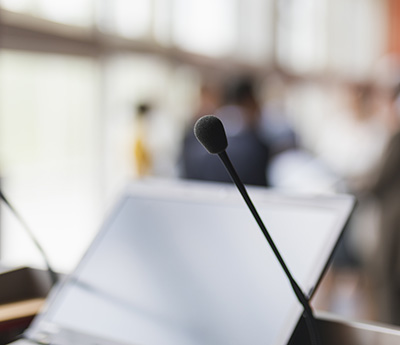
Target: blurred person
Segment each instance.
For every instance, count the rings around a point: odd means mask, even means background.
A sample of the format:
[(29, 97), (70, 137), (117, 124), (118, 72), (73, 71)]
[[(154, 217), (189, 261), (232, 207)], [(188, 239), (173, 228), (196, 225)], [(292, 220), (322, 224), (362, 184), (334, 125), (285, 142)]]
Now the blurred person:
[[(338, 177), (342, 191), (359, 194), (369, 185), (371, 175), (377, 167), (385, 149), (388, 138), (388, 133), (383, 115), (386, 107), (381, 95), (375, 86), (367, 84), (351, 84), (345, 87), (345, 109), (332, 123), (332, 134), (326, 133), (325, 159)], [(377, 212), (375, 203), (365, 199), (359, 199), (357, 205), (336, 256), (335, 265), (342, 270), (351, 269), (355, 275), (364, 276), (365, 269), (368, 269), (370, 257), (374, 247), (375, 234), (377, 230)], [(329, 151), (331, 156), (327, 157)]]
[(176, 120), (174, 121), (165, 107), (159, 105), (157, 100), (151, 101), (142, 101), (136, 105), (133, 123), (133, 140), (131, 152), (133, 158), (134, 176), (136, 177), (153, 176), (172, 177), (176, 176), (176, 160), (179, 153), (177, 150), (180, 145), (180, 138), (176, 133), (183, 132)]
[[(377, 167), (384, 152), (388, 138), (388, 134), (383, 115), (387, 107), (379, 91), (375, 86), (359, 84), (351, 84), (344, 88), (344, 109), (328, 122), (324, 132), (324, 144), (320, 148), (320, 153), (337, 176), (343, 191), (361, 196), (370, 184), (371, 175)], [(371, 281), (369, 273), (371, 268), (370, 261), (375, 250), (378, 227), (378, 215), (377, 204), (369, 198), (360, 197), (356, 208), (336, 252), (333, 267), (335, 275), (335, 293), (332, 292), (332, 309), (337, 312), (339, 308), (345, 309), (342, 300), (345, 293), (345, 283), (341, 280), (358, 287), (352, 304), (347, 303), (347, 312), (360, 313), (366, 318), (372, 319), (376, 317), (376, 307), (374, 299), (367, 298), (371, 292)]]
[(193, 124), (202, 116), (206, 114), (211, 114), (215, 113), (216, 109), (221, 106), (221, 91), (217, 85), (209, 83), (204, 83), (200, 88), (199, 100), (198, 104), (197, 109), (192, 119)]
[(179, 166), (179, 173), (180, 177), (190, 179), (201, 179), (206, 180), (206, 177), (202, 178), (201, 173), (198, 169), (197, 162), (200, 156), (203, 159), (208, 159), (203, 157), (204, 155), (204, 149), (198, 142), (193, 133), (193, 128), (196, 121), (201, 117), (205, 115), (215, 114), (216, 110), (221, 106), (221, 89), (215, 84), (205, 82), (200, 86), (198, 98), (198, 103), (194, 112), (191, 117), (184, 134), (181, 151), (178, 164)]
[(350, 188), (359, 188), (356, 184), (361, 184), (374, 168), (382, 154), (387, 138), (387, 132), (379, 116), (375, 103), (375, 93), (374, 89), (367, 85), (356, 85), (348, 85), (342, 88), (343, 94), (343, 106), (336, 111), (334, 115), (327, 118), (324, 124), (320, 129), (319, 138), (316, 149), (317, 154), (328, 167), (348, 184)]
[(377, 172), (375, 180), (370, 189), (370, 191), (376, 199), (378, 203), (380, 212), (379, 223), (378, 242), (376, 248), (376, 252), (373, 258), (373, 279), (377, 294), (377, 308), (379, 320), (393, 324), (400, 325), (400, 82), (394, 89), (391, 106), (391, 115), (388, 119), (388, 125), (392, 134), (381, 163)]
[[(227, 152), (236, 168), (239, 176), (245, 184), (268, 186), (266, 170), (270, 155), (270, 151), (267, 144), (262, 140), (259, 131), (260, 125), (261, 109), (256, 99), (253, 80), (249, 77), (240, 77), (229, 81), (224, 89), (224, 105), (218, 108), (202, 110), (203, 113), (195, 115), (195, 120), (203, 115), (214, 114), (223, 121), (228, 141)], [(231, 182), (230, 177), (216, 155), (209, 155), (197, 141), (193, 133), (192, 123), (184, 138), (181, 160), (181, 178), (193, 179), (223, 182)]]
[(135, 116), (134, 120), (135, 130), (135, 137), (133, 145), (133, 152), (134, 158), (137, 177), (142, 177), (150, 174), (152, 169), (152, 161), (150, 151), (148, 147), (147, 139), (148, 135), (147, 124), (147, 119), (151, 108), (150, 104), (144, 102), (139, 104), (138, 104), (135, 110)]
[(261, 120), (262, 132), (271, 149), (271, 156), (274, 156), (289, 150), (294, 150), (298, 149), (298, 140), (297, 135), (289, 119), (289, 115), (286, 107), (287, 83), (284, 77), (276, 74), (268, 77), (264, 86), (263, 94), (264, 98), (263, 103)]

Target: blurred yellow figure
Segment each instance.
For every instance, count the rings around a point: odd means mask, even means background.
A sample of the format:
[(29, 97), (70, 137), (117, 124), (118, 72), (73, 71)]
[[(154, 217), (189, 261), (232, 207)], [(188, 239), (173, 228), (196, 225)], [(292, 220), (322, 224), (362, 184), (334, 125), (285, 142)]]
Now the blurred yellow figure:
[(152, 169), (152, 163), (150, 151), (147, 147), (146, 142), (147, 138), (146, 123), (146, 117), (150, 110), (150, 106), (146, 104), (140, 104), (137, 108), (135, 120), (135, 125), (136, 133), (134, 142), (133, 146), (133, 150), (134, 158), (136, 166), (136, 172), (138, 177), (142, 177), (150, 174)]

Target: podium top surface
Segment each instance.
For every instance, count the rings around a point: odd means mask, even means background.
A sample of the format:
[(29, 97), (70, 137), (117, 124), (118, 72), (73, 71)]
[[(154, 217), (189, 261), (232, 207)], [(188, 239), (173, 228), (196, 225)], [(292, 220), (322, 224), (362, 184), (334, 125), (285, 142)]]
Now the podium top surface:
[(400, 343), (400, 328), (395, 326), (370, 322), (363, 322), (349, 319), (328, 313), (320, 312), (317, 315), (317, 320), (323, 342), (326, 345), (334, 345), (338, 344), (345, 345), (394, 345)]

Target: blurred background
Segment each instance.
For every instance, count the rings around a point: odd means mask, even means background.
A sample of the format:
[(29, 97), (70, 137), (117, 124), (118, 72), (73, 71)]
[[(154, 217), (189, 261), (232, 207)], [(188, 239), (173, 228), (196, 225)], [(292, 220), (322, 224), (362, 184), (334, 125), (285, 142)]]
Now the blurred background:
[[(397, 130), (395, 91), (400, 78), (398, 59), (400, 55), (400, 3), (394, 0), (35, 0), (0, 0), (0, 167), (1, 187), (32, 228), (58, 271), (69, 272), (76, 264), (95, 234), (109, 207), (129, 180), (147, 175), (166, 178), (190, 177), (184, 152), (194, 119), (211, 112), (225, 114), (229, 109), (226, 85), (246, 85), (252, 95), (251, 104), (255, 116), (251, 124), (269, 150), (265, 168), (266, 183), (269, 187), (301, 192), (347, 192), (359, 195), (360, 201), (334, 262), (314, 300), (316, 307), (352, 317), (382, 321), (375, 302), (373, 263), (381, 228), (379, 199), (371, 196), (371, 187), (391, 139)], [(2, 207), (1, 222), (0, 253), (3, 264), (43, 266), (42, 259), (18, 223), (6, 208)]]

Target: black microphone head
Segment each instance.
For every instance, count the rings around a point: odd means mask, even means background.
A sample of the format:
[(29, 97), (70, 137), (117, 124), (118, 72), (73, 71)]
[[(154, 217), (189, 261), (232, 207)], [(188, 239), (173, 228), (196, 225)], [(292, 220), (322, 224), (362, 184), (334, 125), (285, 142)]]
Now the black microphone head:
[(209, 153), (214, 154), (219, 154), (225, 151), (228, 145), (227, 140), (226, 134), (221, 120), (216, 117), (212, 115), (206, 115), (197, 120), (194, 126), (194, 133), (197, 139), (205, 148)]

